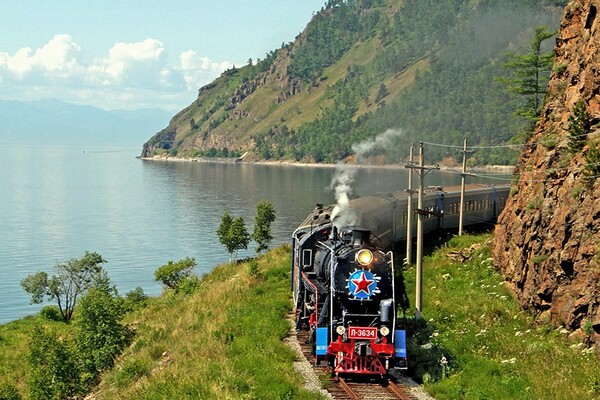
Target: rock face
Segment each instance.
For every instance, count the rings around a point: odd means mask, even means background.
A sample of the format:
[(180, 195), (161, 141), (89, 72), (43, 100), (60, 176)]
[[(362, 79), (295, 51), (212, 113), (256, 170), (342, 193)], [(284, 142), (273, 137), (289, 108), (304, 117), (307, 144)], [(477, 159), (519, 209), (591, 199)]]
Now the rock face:
[[(523, 307), (533, 312), (542, 319), (564, 327), (586, 340), (600, 345), (600, 180), (597, 175), (600, 170), (598, 152), (600, 145), (600, 7), (600, 0), (579, 0), (570, 2), (565, 9), (556, 43), (556, 56), (548, 90), (548, 98), (540, 122), (521, 155), (516, 172), (518, 181), (496, 228), (494, 251), (495, 264), (502, 273)], [(575, 110), (578, 103), (585, 106), (587, 123), (584, 133), (575, 138), (573, 125), (583, 118)], [(581, 138), (581, 142), (574, 152), (572, 142)]]

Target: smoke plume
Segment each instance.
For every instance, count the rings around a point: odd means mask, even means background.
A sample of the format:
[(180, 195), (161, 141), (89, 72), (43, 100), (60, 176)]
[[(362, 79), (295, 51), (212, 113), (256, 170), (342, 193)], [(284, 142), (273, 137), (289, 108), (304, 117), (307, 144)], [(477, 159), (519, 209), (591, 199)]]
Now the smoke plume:
[(352, 149), (357, 158), (357, 162), (360, 164), (364, 164), (369, 156), (372, 156), (394, 147), (398, 138), (399, 138), (403, 135), (403, 131), (399, 129), (389, 129), (383, 133), (375, 137), (356, 144), (352, 145)]
[[(349, 203), (356, 172), (356, 166), (340, 163), (338, 163), (331, 183), (329, 188), (334, 190), (335, 198), (337, 203), (332, 212), (332, 220), (334, 225), (338, 227), (350, 226), (355, 225), (359, 222), (357, 214), (349, 207)], [(403, 131), (396, 129), (390, 129), (375, 137), (353, 145), (352, 150), (356, 156), (357, 164), (365, 164), (369, 156), (373, 156), (394, 147), (398, 138), (403, 135)]]
[(331, 218), (335, 225), (339, 227), (344, 226), (356, 225), (357, 222), (355, 213), (348, 207), (352, 190), (352, 186), (356, 172), (356, 168), (342, 163), (338, 163), (331, 183), (329, 188), (334, 190), (336, 201), (337, 203), (332, 212)]

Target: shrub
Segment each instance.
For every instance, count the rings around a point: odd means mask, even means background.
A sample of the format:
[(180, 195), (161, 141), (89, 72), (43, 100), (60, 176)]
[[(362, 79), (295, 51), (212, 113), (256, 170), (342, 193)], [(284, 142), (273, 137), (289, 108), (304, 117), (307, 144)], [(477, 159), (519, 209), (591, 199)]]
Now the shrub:
[(42, 308), (39, 313), (40, 316), (45, 319), (51, 321), (61, 321), (62, 319), (59, 308), (55, 306), (50, 305)]
[(186, 258), (175, 263), (171, 261), (157, 269), (154, 274), (156, 281), (160, 281), (165, 287), (172, 289), (176, 289), (184, 278), (190, 277), (192, 275), (192, 271), (197, 265), (194, 258), (186, 257)]
[(145, 307), (148, 297), (144, 292), (141, 287), (137, 287), (133, 290), (128, 292), (125, 296), (123, 306), (126, 311), (130, 311), (139, 307)]
[(197, 277), (193, 275), (185, 277), (181, 280), (177, 288), (176, 289), (177, 292), (189, 295), (193, 294), (199, 286), (199, 281), (198, 277)]
[(67, 342), (60, 340), (56, 334), (47, 332), (43, 329), (38, 327), (33, 331), (30, 342), (30, 351), (27, 357), (27, 361), (31, 369), (28, 385), (29, 398), (33, 400), (42, 400), (71, 398), (82, 392), (80, 381), (81, 373), (71, 348)]
[(256, 259), (254, 259), (249, 261), (248, 266), (248, 272), (249, 276), (257, 278), (258, 276), (259, 278), (261, 274), (259, 269), (259, 265)]
[(568, 127), (569, 135), (568, 149), (571, 154), (577, 154), (584, 146), (589, 132), (591, 128), (591, 118), (587, 110), (585, 101), (579, 100), (576, 104), (573, 110), (573, 114), (569, 116), (569, 129)]
[(586, 152), (585, 157), (585, 169), (584, 173), (585, 179), (587, 183), (593, 185), (600, 174), (600, 146), (597, 145), (597, 143), (591, 142)]
[(89, 291), (81, 300), (78, 308), (76, 321), (77, 327), (75, 338), (76, 346), (82, 362), (82, 369), (87, 373), (96, 377), (100, 372), (113, 366), (115, 358), (129, 341), (130, 335), (128, 329), (120, 323), (124, 315), (123, 306), (109, 291), (95, 288)]

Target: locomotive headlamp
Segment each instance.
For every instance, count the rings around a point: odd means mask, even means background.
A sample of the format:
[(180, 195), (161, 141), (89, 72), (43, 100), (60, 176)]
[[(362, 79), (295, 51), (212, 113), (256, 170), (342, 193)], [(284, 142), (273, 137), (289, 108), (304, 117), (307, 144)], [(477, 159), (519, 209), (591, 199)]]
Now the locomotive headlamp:
[(383, 336), (387, 336), (390, 332), (389, 328), (386, 326), (381, 326), (380, 331), (381, 335)]
[(346, 330), (344, 326), (340, 325), (338, 327), (337, 325), (336, 332), (339, 334), (337, 335), (341, 335), (345, 334)]
[(356, 254), (356, 262), (361, 265), (364, 266), (369, 265), (373, 260), (373, 254), (370, 250), (366, 249), (360, 249)]

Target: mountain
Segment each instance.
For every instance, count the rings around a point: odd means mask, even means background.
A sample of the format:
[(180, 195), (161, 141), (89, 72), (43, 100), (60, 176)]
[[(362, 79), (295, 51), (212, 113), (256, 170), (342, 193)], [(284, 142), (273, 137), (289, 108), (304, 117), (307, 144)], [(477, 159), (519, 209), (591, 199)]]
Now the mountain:
[(594, 341), (600, 346), (600, 204), (600, 89), (600, 23), (597, 0), (570, 1), (565, 9), (557, 42), (553, 72), (548, 86), (549, 94), (540, 122), (520, 157), (511, 196), (497, 224), (494, 242), (494, 255), (495, 263), (524, 307), (532, 311), (542, 321), (566, 327), (573, 335), (587, 342)]
[[(525, 53), (536, 26), (545, 25), (556, 28), (564, 1), (534, 0), (507, 0), (502, 2), (486, 0), (329, 0), (294, 41), (245, 66), (228, 70), (213, 82), (200, 89), (196, 100), (173, 118), (168, 126), (144, 143), (142, 157), (167, 156), (188, 157), (248, 154), (249, 159), (282, 159), (303, 161), (333, 162), (353, 156), (353, 145), (392, 129), (402, 132), (387, 150), (387, 161), (404, 160), (410, 144), (425, 141), (453, 146), (462, 144), (464, 137), (468, 137), (470, 144), (483, 147), (506, 143), (524, 130), (525, 121), (513, 114), (523, 99), (506, 91), (497, 78), (507, 73), (503, 65), (506, 51)], [(492, 149), (483, 149), (470, 156), (470, 163), (515, 163), (518, 153)], [(451, 147), (427, 148), (427, 161), (459, 159), (458, 152)]]
[(155, 131), (166, 124), (170, 117), (170, 113), (162, 109), (116, 110), (107, 111), (94, 107), (71, 104), (51, 99), (29, 102), (11, 101), (0, 101), (0, 144), (10, 145), (19, 144), (60, 144), (95, 145), (138, 145), (144, 142), (149, 132)]

